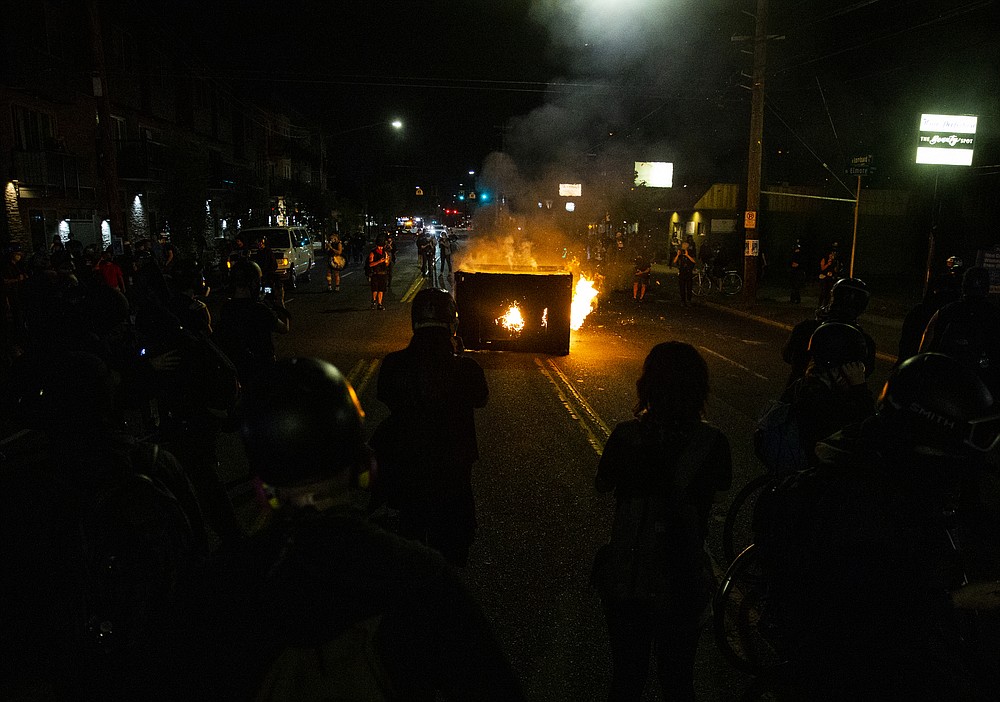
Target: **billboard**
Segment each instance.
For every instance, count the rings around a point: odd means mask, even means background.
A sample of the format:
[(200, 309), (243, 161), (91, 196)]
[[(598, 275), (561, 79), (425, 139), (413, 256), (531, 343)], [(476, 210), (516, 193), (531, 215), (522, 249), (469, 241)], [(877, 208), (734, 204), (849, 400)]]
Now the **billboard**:
[(977, 115), (951, 115), (921, 114), (916, 160), (917, 164), (951, 165), (968, 166), (972, 163), (974, 140), (977, 124)]
[(673, 164), (669, 162), (635, 162), (635, 185), (642, 186), (660, 188), (667, 188), (672, 187), (673, 175)]
[(562, 183), (559, 186), (559, 197), (581, 197), (582, 191), (582, 185), (579, 183), (572, 184)]

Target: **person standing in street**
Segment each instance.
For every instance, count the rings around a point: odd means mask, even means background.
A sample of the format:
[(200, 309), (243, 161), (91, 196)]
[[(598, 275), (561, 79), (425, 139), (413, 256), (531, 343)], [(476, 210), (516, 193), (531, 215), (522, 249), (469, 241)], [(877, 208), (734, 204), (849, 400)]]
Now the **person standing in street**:
[(818, 304), (819, 308), (823, 308), (830, 304), (830, 298), (833, 287), (837, 280), (837, 274), (839, 267), (837, 248), (835, 242), (819, 262), (819, 300)]
[(804, 278), (804, 274), (802, 249), (800, 240), (796, 240), (791, 252), (789, 264), (790, 286), (790, 295), (789, 302), (793, 304), (801, 304), (801, 288)]
[(655, 657), (658, 678), (665, 699), (694, 701), (694, 666), (700, 632), (714, 585), (711, 564), (704, 547), (710, 511), (719, 494), (729, 490), (732, 478), (731, 448), (726, 435), (702, 420), (709, 391), (708, 366), (696, 349), (688, 344), (674, 341), (657, 344), (648, 354), (636, 386), (638, 398), (634, 419), (618, 424), (611, 433), (598, 465), (594, 488), (601, 493), (614, 492), (615, 512), (609, 543), (597, 552), (591, 579), (600, 596), (607, 621), (612, 661), (612, 679), (607, 699), (617, 702), (641, 700), (646, 686), (651, 654)]
[(674, 257), (673, 264), (678, 268), (680, 300), (682, 306), (686, 307), (690, 305), (692, 299), (693, 273), (696, 263), (695, 259), (691, 254), (689, 242), (684, 241)]
[(476, 529), (475, 505), (471, 482), (473, 465), (479, 456), (474, 411), (487, 405), (489, 390), (482, 367), (471, 357), (456, 355), (454, 335), (458, 319), (455, 303), (448, 291), (426, 288), (415, 296), (411, 310), (413, 336), (408, 347), (385, 356), (377, 381), (377, 398), (389, 408), (389, 415), (377, 428), (371, 441), (380, 467), (373, 485), (373, 508), (383, 504), (399, 512), (399, 533), (440, 551), (452, 565), (466, 566)]
[(637, 302), (642, 302), (647, 291), (650, 279), (651, 269), (651, 262), (648, 257), (644, 253), (640, 253), (634, 261), (633, 300)]
[(438, 245), (441, 262), (440, 269), (441, 274), (444, 274), (445, 266), (447, 264), (449, 274), (453, 273), (452, 264), (452, 247), (451, 236), (446, 232), (442, 232), (439, 239)]
[(388, 285), (389, 269), (391, 260), (389, 252), (385, 248), (383, 239), (380, 237), (376, 242), (375, 246), (368, 254), (367, 268), (369, 273), (369, 279), (372, 296), (372, 307), (379, 310), (384, 310), (383, 298)]
[(339, 237), (336, 233), (331, 233), (324, 245), (324, 250), (328, 258), (326, 278), (328, 291), (340, 292), (340, 272), (346, 265), (346, 260), (344, 254), (344, 247)]

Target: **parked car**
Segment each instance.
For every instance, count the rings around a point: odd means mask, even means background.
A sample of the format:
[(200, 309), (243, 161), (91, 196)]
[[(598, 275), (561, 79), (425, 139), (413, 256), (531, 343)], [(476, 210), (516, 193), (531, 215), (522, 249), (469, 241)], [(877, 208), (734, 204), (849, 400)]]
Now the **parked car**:
[(275, 254), (278, 265), (277, 274), (288, 289), (295, 290), (299, 281), (308, 281), (311, 271), (315, 266), (315, 255), (309, 230), (304, 227), (294, 226), (290, 227), (263, 227), (241, 229), (240, 236), (247, 242), (263, 236)]

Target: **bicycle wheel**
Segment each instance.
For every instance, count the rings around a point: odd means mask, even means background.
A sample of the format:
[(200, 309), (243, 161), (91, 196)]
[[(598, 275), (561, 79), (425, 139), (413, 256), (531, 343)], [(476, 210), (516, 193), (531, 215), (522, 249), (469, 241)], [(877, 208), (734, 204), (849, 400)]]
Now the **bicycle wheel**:
[(722, 545), (724, 555), (728, 563), (732, 562), (736, 556), (752, 543), (752, 519), (758, 498), (770, 484), (772, 476), (768, 474), (763, 474), (749, 481), (734, 497), (727, 511), (722, 532)]
[(731, 296), (736, 295), (742, 289), (743, 283), (742, 279), (736, 271), (729, 271), (723, 276), (720, 286), (721, 291), (724, 295)]
[(697, 296), (707, 295), (710, 291), (711, 287), (711, 282), (707, 275), (705, 275), (697, 271), (694, 275), (692, 287), (692, 293)]
[(713, 600), (713, 628), (717, 646), (725, 658), (737, 669), (755, 675), (766, 675), (784, 662), (783, 658), (760, 630), (761, 605), (765, 597), (765, 583), (757, 561), (755, 547), (751, 543), (730, 565)]

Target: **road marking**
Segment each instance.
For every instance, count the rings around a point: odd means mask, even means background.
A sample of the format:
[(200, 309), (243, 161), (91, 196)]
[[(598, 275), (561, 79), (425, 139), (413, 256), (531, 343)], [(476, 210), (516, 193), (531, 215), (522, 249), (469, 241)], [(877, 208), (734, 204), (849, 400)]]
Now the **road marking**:
[(356, 394), (360, 398), (364, 393), (375, 374), (380, 364), (380, 359), (375, 359), (368, 361), (362, 359), (355, 363), (355, 364), (347, 375), (347, 379), (354, 388)]
[[(536, 357), (535, 362), (541, 373), (550, 382), (557, 396), (572, 418), (578, 425), (584, 433), (589, 444), (598, 456), (602, 455), (604, 444), (611, 433), (607, 426), (585, 400), (561, 370), (549, 359), (549, 366), (552, 372)], [(592, 429), (585, 417), (596, 425), (597, 433)]]
[(413, 297), (417, 294), (423, 286), (425, 277), (421, 276), (416, 278), (410, 286), (406, 293), (402, 296), (401, 301), (405, 303), (412, 302)]
[(740, 369), (757, 377), (765, 381), (769, 381), (769, 378), (753, 371), (735, 361), (704, 346), (699, 346), (700, 349), (733, 365)]

